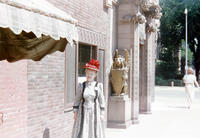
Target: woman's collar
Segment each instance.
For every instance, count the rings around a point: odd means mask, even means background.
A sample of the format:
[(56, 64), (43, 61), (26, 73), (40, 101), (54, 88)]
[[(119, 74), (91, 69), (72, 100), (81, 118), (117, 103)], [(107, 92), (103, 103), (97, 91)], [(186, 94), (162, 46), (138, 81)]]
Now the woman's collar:
[(90, 85), (94, 84), (95, 81), (86, 81), (87, 84)]

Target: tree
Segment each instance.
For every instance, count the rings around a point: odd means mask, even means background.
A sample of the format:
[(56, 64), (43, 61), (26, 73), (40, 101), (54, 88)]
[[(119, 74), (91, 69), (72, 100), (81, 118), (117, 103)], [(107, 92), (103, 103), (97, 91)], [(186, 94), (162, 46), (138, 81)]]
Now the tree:
[[(185, 19), (184, 10), (187, 6), (188, 12), (188, 43), (189, 47), (193, 54), (193, 64), (195, 68), (197, 77), (198, 80), (199, 78), (200, 64), (200, 0), (160, 0), (160, 4), (163, 10), (163, 16), (161, 19), (161, 24), (160, 28), (161, 32), (161, 45), (163, 53), (162, 52), (163, 56), (161, 57), (161, 61), (166, 62), (166, 64), (176, 64), (177, 60), (176, 54), (177, 50), (181, 47), (182, 40), (185, 39)], [(196, 42), (198, 41), (199, 43)]]

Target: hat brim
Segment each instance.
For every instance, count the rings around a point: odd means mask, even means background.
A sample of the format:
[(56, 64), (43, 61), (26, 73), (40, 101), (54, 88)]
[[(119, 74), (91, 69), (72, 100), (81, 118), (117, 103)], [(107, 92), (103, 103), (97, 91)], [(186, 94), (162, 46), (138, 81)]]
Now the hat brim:
[(97, 71), (98, 73), (99, 69), (97, 69), (90, 67), (86, 67), (86, 66), (83, 68), (95, 71)]

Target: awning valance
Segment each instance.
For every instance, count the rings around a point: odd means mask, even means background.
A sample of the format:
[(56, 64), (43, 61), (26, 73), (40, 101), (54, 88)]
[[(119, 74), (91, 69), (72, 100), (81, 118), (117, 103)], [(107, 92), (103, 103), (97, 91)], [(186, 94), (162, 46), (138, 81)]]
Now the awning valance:
[(78, 22), (65, 12), (58, 9), (51, 4), (45, 0), (0, 0), (0, 27), (4, 27), (5, 28), (9, 27), (14, 33), (18, 34), (23, 30), (27, 32), (31, 32), (31, 31), (38, 37), (42, 36), (40, 34), (49, 35), (52, 37), (57, 40), (61, 37), (66, 38), (70, 44), (73, 40), (77, 41), (78, 39), (78, 35), (76, 25), (74, 25)]
[[(10, 62), (16, 61), (22, 59), (28, 59), (39, 60), (47, 54), (49, 54), (48, 50), (45, 50), (48, 52), (43, 55), (40, 55), (41, 53), (36, 53), (32, 55), (39, 55), (41, 57), (33, 57), (35, 58), (30, 57), (30, 51), (25, 51), (30, 49), (28, 48), (32, 47), (32, 51), (39, 52), (36, 43), (34, 43), (34, 48), (33, 45), (25, 46), (25, 43), (28, 44), (27, 42), (40, 39), (40, 47), (44, 38), (50, 40), (57, 42), (61, 40), (62, 48), (57, 50), (63, 51), (63, 45), (65, 49), (65, 47), (68, 42), (72, 46), (74, 41), (78, 41), (78, 33), (76, 25), (77, 21), (65, 12), (55, 7), (51, 4), (45, 0), (0, 0), (0, 27), (2, 31), (0, 34), (0, 55), (2, 55), (2, 49), (7, 53), (3, 53), (11, 58)], [(23, 58), (19, 58), (19, 59), (14, 56), (10, 55), (8, 47), (14, 49), (20, 46), (21, 43), (25, 49)], [(17, 46), (12, 42), (7, 42), (12, 40), (12, 39), (9, 40), (9, 34), (12, 34), (11, 38), (15, 38), (13, 39), (18, 42)], [(51, 42), (51, 48), (54, 49), (54, 44), (53, 46)], [(17, 57), (20, 57), (20, 53), (17, 53)], [(46, 43), (45, 47), (48, 47), (47, 49), (49, 49), (48, 45)], [(0, 60), (3, 60), (3, 57), (0, 56)], [(22, 42), (26, 39), (30, 39), (24, 42)], [(51, 53), (56, 51), (51, 51)], [(5, 59), (9, 57), (4, 57)], [(16, 37), (13, 36), (16, 34)], [(8, 31), (8, 33), (5, 32)], [(66, 39), (66, 41), (63, 40)], [(44, 50), (44, 45), (43, 48)]]

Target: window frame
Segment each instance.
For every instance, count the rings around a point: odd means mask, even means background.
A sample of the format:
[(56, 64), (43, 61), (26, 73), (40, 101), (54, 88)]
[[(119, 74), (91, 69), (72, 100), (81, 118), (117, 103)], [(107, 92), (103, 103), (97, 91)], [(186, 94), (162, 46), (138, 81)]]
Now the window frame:
[[(77, 91), (78, 86), (79, 70), (78, 72), (79, 68), (79, 46), (90, 46), (94, 48), (94, 56), (96, 60), (98, 57), (98, 46), (85, 43), (80, 42), (76, 44), (75, 47), (75, 93), (74, 98), (75, 98)], [(73, 103), (73, 101), (69, 103), (67, 103), (67, 87), (66, 83), (67, 79), (67, 53), (66, 53), (67, 51), (65, 50), (65, 61), (64, 59), (65, 64), (64, 83), (64, 108), (65, 112), (72, 111)]]
[(79, 47), (81, 46), (85, 47), (83, 46), (89, 46), (94, 48), (94, 55), (93, 55), (95, 60), (96, 59), (98, 58), (98, 46), (85, 43), (79, 42), (78, 48), (77, 57), (78, 58), (77, 61), (78, 61), (77, 64), (78, 68), (77, 66), (77, 83), (78, 85), (78, 80), (80, 76), (79, 75)]
[[(68, 93), (67, 88), (66, 82), (67, 80), (67, 60), (66, 62), (67, 58), (67, 53), (66, 53), (67, 51), (65, 50), (65, 61), (64, 59), (65, 65), (65, 71), (64, 75), (65, 73), (64, 78), (64, 110), (67, 111), (71, 111), (73, 106), (73, 101), (68, 103), (67, 102), (67, 91)], [(74, 53), (75, 59), (75, 90), (77, 87), (77, 56), (78, 44), (75, 44), (74, 48), (75, 46), (75, 55)], [(76, 89), (75, 92), (76, 94)], [(75, 99), (75, 94), (74, 97)]]

